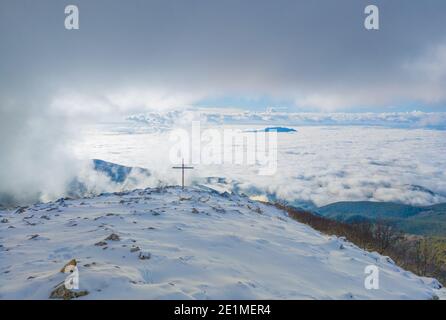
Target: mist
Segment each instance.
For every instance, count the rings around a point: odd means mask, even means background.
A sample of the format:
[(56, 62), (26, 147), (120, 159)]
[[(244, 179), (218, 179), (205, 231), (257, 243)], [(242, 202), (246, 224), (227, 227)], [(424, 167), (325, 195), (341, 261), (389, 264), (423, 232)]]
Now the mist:
[(87, 159), (76, 159), (71, 146), (85, 126), (94, 123), (122, 119), (133, 113), (182, 109), (225, 96), (268, 97), (273, 101), (291, 100), (293, 111), (344, 112), (400, 110), (445, 111), (446, 91), (446, 49), (444, 15), (446, 3), (441, 0), (419, 2), (395, 1), (375, 1), (381, 12), (381, 31), (369, 32), (363, 29), (364, 9), (368, 0), (316, 1), (163, 1), (76, 1), (80, 11), (80, 29), (68, 31), (63, 27), (65, 3), (53, 0), (35, 1), (20, 0), (0, 2), (0, 179), (0, 203), (24, 203), (51, 199), (65, 192), (69, 183), (85, 168)]

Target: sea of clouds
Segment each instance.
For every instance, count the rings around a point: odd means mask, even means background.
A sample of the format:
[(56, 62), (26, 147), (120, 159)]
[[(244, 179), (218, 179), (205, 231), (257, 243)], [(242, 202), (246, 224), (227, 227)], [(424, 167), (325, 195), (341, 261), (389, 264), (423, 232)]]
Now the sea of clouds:
[[(191, 130), (191, 121), (200, 120), (203, 129), (231, 127), (244, 131), (272, 126), (289, 126), (298, 130), (294, 133), (278, 133), (277, 172), (270, 176), (259, 176), (259, 166), (230, 164), (214, 165), (197, 164), (193, 170), (187, 172), (187, 184), (223, 184), (223, 188), (253, 195), (283, 200), (311, 208), (339, 201), (391, 201), (416, 205), (427, 205), (446, 201), (446, 114), (421, 112), (387, 113), (291, 113), (269, 110), (262, 112), (244, 111), (229, 109), (184, 109), (127, 116), (126, 120), (112, 121), (101, 123), (91, 122), (80, 125), (55, 112), (42, 112), (38, 105), (23, 115), (18, 114), (13, 106), (3, 114), (1, 132), (15, 138), (2, 140), (2, 149), (14, 152), (3, 152), (0, 157), (1, 164), (0, 202), (7, 205), (24, 204), (40, 201), (48, 201), (71, 194), (88, 195), (127, 189), (180, 184), (180, 172), (173, 170), (169, 155), (174, 143), (170, 138), (171, 130), (180, 128)], [(93, 169), (91, 159), (100, 159), (132, 167), (149, 168), (151, 175), (130, 180), (123, 184), (113, 182), (104, 174)], [(209, 177), (225, 178), (208, 180)]]
[(220, 124), (239, 124), (244, 125), (248, 124), (271, 125), (310, 126), (318, 125), (351, 126), (374, 126), (398, 128), (421, 128), (442, 130), (446, 130), (446, 112), (424, 112), (420, 111), (402, 112), (393, 112), (377, 113), (371, 112), (357, 113), (301, 112), (298, 113), (277, 111), (273, 108), (269, 108), (265, 111), (250, 111), (234, 109), (220, 109), (216, 110), (210, 109), (195, 109), (174, 110), (160, 113), (158, 112), (153, 112), (128, 116), (127, 120), (146, 125), (145, 128), (155, 130), (171, 128), (175, 125), (183, 124), (190, 120), (199, 118), (203, 123)]
[[(306, 125), (292, 126), (298, 131), (294, 133), (278, 133), (278, 164), (276, 174), (269, 176), (259, 176), (259, 167), (226, 163), (222, 165), (196, 165), (194, 170), (187, 172), (187, 182), (201, 184), (209, 182), (208, 177), (221, 177), (225, 188), (253, 195), (265, 195), (270, 198), (285, 200), (301, 206), (311, 207), (320, 206), (339, 201), (390, 201), (415, 205), (427, 205), (446, 201), (446, 131), (437, 129), (445, 124), (444, 115), (418, 112), (393, 114), (292, 114), (287, 121), (280, 121), (282, 114), (264, 113), (242, 113), (246, 116), (235, 121), (234, 113), (221, 113), (217, 119), (217, 113), (199, 113), (204, 127), (221, 129), (223, 125), (243, 131), (279, 123), (288, 125), (298, 118), (307, 120)], [(98, 158), (130, 166), (149, 168), (154, 174), (153, 183), (160, 180), (168, 184), (180, 184), (180, 172), (171, 169), (169, 152), (174, 142), (169, 140), (171, 128), (184, 127), (186, 131), (192, 117), (186, 111), (134, 116), (119, 125), (112, 124), (91, 128), (83, 141), (76, 144), (75, 149), (79, 158)], [(433, 123), (426, 120), (436, 118), (436, 130), (428, 127)], [(245, 121), (252, 118), (257, 117), (255, 122)], [(176, 117), (182, 120), (174, 126)], [(308, 122), (310, 117), (314, 122), (312, 126)], [(159, 128), (154, 123), (162, 123)]]

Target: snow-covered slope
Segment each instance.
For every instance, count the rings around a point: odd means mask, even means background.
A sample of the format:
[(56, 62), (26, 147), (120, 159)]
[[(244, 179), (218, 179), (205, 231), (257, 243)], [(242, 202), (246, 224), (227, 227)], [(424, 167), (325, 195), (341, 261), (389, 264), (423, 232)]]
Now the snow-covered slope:
[[(247, 198), (231, 195), (220, 195), (203, 189), (171, 187), (101, 195), (97, 197), (75, 200), (64, 200), (22, 208), (16, 211), (0, 211), (0, 299), (19, 298), (46, 299), (57, 284), (67, 276), (59, 270), (71, 259), (76, 259), (79, 272), (79, 290), (87, 290), (89, 294), (79, 299), (128, 298), (143, 299), (430, 299), (438, 292), (434, 288), (436, 281), (418, 277), (394, 265), (389, 258), (366, 252), (339, 238), (324, 235), (287, 217), (286, 213), (273, 207), (252, 201)], [(366, 290), (364, 286), (365, 266), (374, 264), (380, 269), (380, 290)]]

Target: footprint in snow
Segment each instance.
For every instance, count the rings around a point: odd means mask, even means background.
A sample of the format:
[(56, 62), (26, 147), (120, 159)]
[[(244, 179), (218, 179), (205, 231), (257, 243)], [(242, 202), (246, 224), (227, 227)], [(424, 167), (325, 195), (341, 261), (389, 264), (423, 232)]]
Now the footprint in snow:
[(140, 269), (139, 271), (143, 282), (147, 284), (152, 283), (152, 279), (151, 275), (150, 270), (146, 269)]
[(342, 296), (342, 300), (354, 300), (355, 298), (353, 294), (349, 292), (347, 293)]
[(89, 267), (95, 266), (96, 264), (96, 262), (91, 262), (93, 263), (88, 263), (83, 265), (83, 266), (88, 268)]
[(188, 264), (186, 263), (194, 258), (194, 256), (182, 256), (178, 258), (180, 259), (179, 260), (182, 262)]

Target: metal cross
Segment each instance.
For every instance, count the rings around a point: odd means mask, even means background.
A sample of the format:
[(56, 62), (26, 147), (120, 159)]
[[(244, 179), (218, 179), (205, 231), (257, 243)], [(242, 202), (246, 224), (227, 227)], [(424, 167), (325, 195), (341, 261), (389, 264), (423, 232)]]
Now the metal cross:
[(184, 189), (184, 170), (187, 169), (194, 169), (194, 167), (189, 167), (184, 165), (184, 159), (182, 159), (182, 166), (180, 167), (176, 166), (178, 167), (171, 167), (174, 169), (182, 169), (182, 189)]

